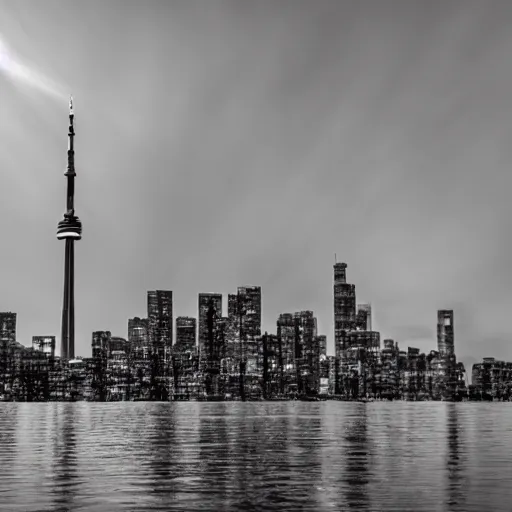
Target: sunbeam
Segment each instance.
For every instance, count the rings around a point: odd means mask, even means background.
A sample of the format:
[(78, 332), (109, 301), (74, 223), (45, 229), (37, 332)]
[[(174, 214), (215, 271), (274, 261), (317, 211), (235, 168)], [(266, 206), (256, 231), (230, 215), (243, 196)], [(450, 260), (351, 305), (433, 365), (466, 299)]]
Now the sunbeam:
[(18, 59), (0, 36), (0, 74), (5, 76), (15, 82), (40, 91), (59, 100), (68, 98), (64, 87), (25, 64)]

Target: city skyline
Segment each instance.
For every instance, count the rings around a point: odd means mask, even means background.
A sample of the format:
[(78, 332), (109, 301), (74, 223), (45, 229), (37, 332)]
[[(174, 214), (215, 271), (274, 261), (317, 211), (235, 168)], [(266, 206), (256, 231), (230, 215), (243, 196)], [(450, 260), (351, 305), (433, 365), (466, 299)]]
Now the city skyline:
[[(127, 318), (144, 315), (147, 290), (173, 290), (174, 316), (194, 316), (199, 292), (228, 294), (246, 282), (263, 290), (262, 329), (272, 332), (280, 312), (314, 310), (320, 332), (327, 335), (329, 354), (334, 350), (331, 267), (334, 252), (350, 263), (350, 282), (357, 284), (357, 301), (372, 303), (373, 329), (403, 344), (429, 350), (436, 340), (436, 311), (443, 308), (457, 311), (457, 352), (461, 360), (491, 355), (510, 360), (509, 296), (507, 219), (510, 214), (507, 127), (507, 93), (512, 81), (509, 70), (497, 67), (510, 46), (510, 6), (497, 3), (388, 2), (385, 7), (333, 2), (282, 4), (285, 15), (268, 1), (237, 8), (232, 2), (213, 2), (201, 8), (153, 3), (147, 9), (131, 4), (8, 3), (0, 0), (0, 40), (44, 74), (69, 85), (77, 101), (79, 135), (76, 142), (81, 185), (76, 198), (88, 232), (76, 258), (76, 354), (90, 354), (90, 333), (102, 329), (125, 336)], [(0, 61), (0, 140), (10, 150), (1, 152), (2, 188), (10, 194), (0, 207), (0, 225), (7, 250), (1, 270), (0, 311), (18, 312), (18, 339), (28, 346), (33, 335), (60, 335), (62, 248), (53, 238), (52, 227), (61, 212), (65, 106), (11, 79)], [(119, 9), (129, 11), (130, 16), (119, 18)]]

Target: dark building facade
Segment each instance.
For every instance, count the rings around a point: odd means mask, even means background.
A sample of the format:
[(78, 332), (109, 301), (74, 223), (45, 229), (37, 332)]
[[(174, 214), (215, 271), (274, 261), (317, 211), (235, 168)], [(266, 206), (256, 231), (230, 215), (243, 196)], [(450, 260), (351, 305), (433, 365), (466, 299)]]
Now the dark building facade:
[(206, 360), (207, 356), (207, 348), (209, 340), (209, 315), (210, 305), (212, 306), (215, 313), (212, 326), (213, 331), (212, 335), (214, 339), (217, 337), (217, 319), (220, 319), (222, 315), (222, 294), (212, 293), (200, 293), (198, 297), (198, 344), (199, 356), (201, 360)]
[(334, 266), (334, 283), (333, 287), (334, 295), (334, 325), (335, 347), (335, 353), (337, 358), (341, 358), (345, 342), (345, 333), (355, 329), (356, 325), (356, 302), (355, 285), (346, 283), (346, 273), (347, 263), (336, 263)]
[(196, 344), (196, 327), (197, 323), (195, 318), (191, 317), (185, 317), (181, 316), (176, 318), (176, 342), (175, 347), (177, 351), (191, 353), (195, 352)]
[(242, 330), (245, 336), (252, 337), (261, 336), (261, 287), (257, 286), (238, 286), (237, 301), (238, 314), (242, 313)]
[(92, 333), (92, 346), (91, 344), (92, 352), (92, 357), (95, 359), (107, 359), (109, 353), (111, 338), (111, 331), (96, 331)]
[(371, 331), (372, 329), (371, 308), (371, 304), (357, 304), (357, 317), (356, 321), (358, 330), (359, 329), (367, 331)]
[(0, 343), (4, 344), (15, 343), (16, 341), (16, 330), (17, 314), (10, 312), (0, 312)]
[(295, 367), (295, 356), (296, 352), (295, 348), (296, 328), (296, 323), (293, 315), (289, 313), (282, 313), (277, 320), (277, 337), (278, 337), (281, 355), (285, 372), (289, 372)]
[(134, 318), (128, 320), (128, 341), (132, 355), (137, 359), (146, 359), (149, 354), (149, 323), (147, 318), (134, 317)]
[(171, 353), (173, 337), (173, 295), (172, 291), (157, 290), (155, 291), (148, 291), (147, 296), (148, 317), (149, 337), (151, 350), (163, 361), (167, 361)]
[(453, 310), (438, 310), (437, 333), (437, 338), (438, 350), (441, 356), (453, 356), (455, 352), (454, 349), (454, 317)]

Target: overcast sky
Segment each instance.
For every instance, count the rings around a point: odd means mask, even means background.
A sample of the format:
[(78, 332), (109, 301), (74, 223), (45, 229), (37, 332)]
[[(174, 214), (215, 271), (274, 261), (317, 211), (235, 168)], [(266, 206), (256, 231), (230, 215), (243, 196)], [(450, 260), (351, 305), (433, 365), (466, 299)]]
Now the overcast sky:
[(111, 330), (114, 335), (127, 336), (127, 318), (146, 315), (146, 290), (171, 289), (175, 298), (174, 315), (197, 315), (197, 293), (211, 291), (226, 294), (247, 283), (263, 287), (263, 329), (274, 333), (278, 313), (310, 309), (316, 313), (320, 332), (328, 335), (329, 351), (333, 352), (332, 268), (335, 256), (348, 263), (348, 281), (355, 284), (358, 302), (372, 302), (375, 328), (384, 337), (427, 351), (436, 348), (436, 309), (455, 309), (456, 353), (463, 358), (487, 355), (512, 359), (511, 192), (512, 178), (512, 2), (487, 0), (277, 1), (47, 1), (0, 0), (0, 223), (2, 262), (0, 269), (0, 311), (18, 312), (18, 340), (29, 346), (32, 335), (53, 334), (60, 338), (64, 245), (54, 236), (65, 209), (68, 92), (74, 94), (76, 119), (76, 211), (83, 223), (83, 239), (75, 245), (76, 354), (89, 356), (92, 330)]

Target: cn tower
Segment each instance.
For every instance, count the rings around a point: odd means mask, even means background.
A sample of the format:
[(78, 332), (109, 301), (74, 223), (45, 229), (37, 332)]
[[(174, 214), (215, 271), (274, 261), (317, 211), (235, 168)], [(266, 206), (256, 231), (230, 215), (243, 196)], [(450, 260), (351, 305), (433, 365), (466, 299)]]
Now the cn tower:
[(74, 359), (75, 355), (74, 338), (74, 240), (81, 240), (82, 227), (81, 222), (75, 214), (74, 207), (74, 180), (76, 175), (74, 163), (74, 120), (73, 103), (71, 97), (69, 105), (68, 161), (67, 169), (64, 174), (67, 178), (67, 209), (63, 220), (58, 223), (57, 236), (59, 240), (65, 239), (64, 289), (62, 317), (61, 344), (61, 358), (66, 360)]

